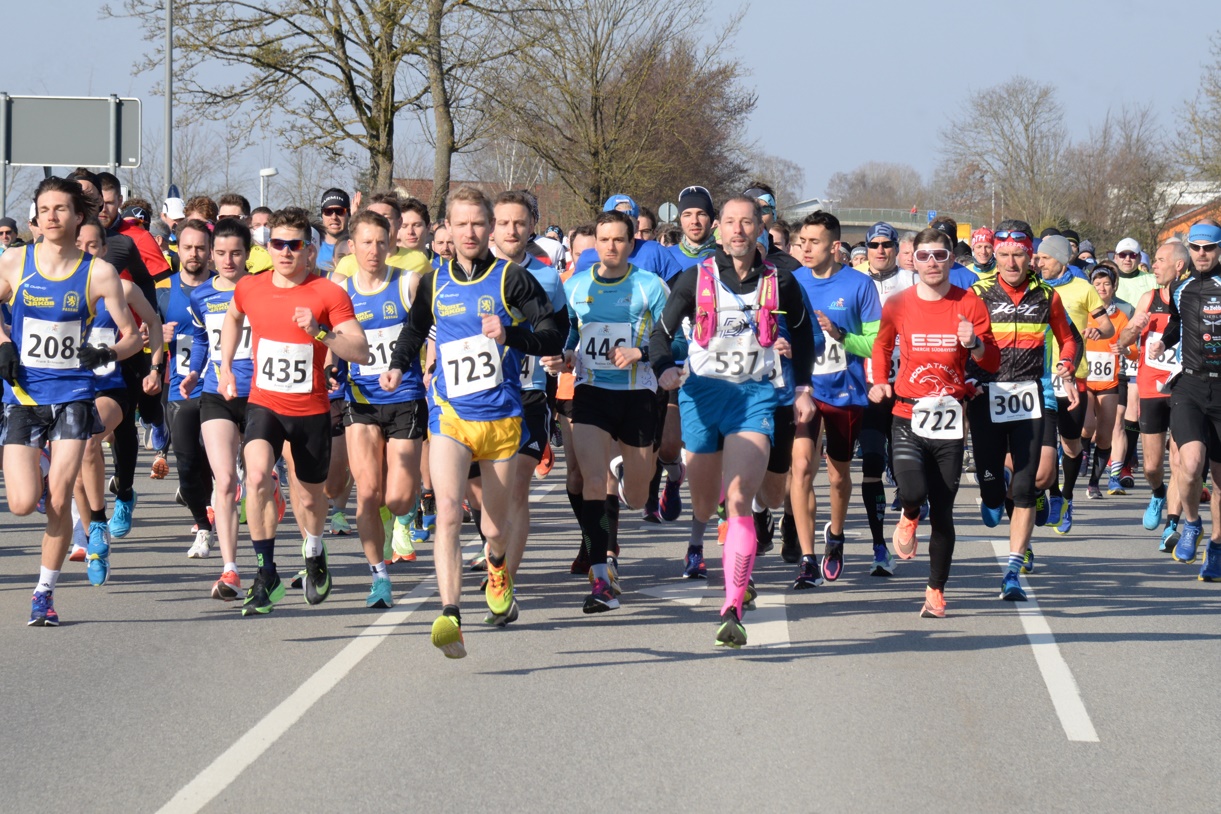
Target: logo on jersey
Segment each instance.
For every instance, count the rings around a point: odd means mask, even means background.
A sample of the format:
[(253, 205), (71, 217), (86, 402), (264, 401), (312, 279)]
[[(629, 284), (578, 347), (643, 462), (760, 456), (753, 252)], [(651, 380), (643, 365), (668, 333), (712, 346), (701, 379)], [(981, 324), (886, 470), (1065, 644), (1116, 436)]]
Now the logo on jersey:
[(840, 310), (844, 310), (846, 307), (844, 298), (841, 297), (830, 303), (828, 307), (832, 309)]
[(23, 299), (23, 304), (29, 307), (54, 308), (54, 301), (53, 297), (40, 297), (31, 294), (28, 289), (22, 289)]
[(439, 317), (450, 317), (462, 315), (466, 313), (465, 303), (461, 302), (451, 304), (437, 304), (437, 312)]
[(926, 350), (937, 349), (946, 349), (955, 348), (958, 344), (958, 339), (956, 335), (950, 334), (933, 334), (915, 333), (910, 335), (910, 341), (913, 348)]
[(722, 336), (739, 336), (749, 333), (751, 329), (749, 322), (743, 318), (739, 317), (726, 317), (721, 333)]
[(397, 309), (394, 303), (388, 301), (383, 304), (383, 318), (390, 319), (397, 319)]
[(80, 308), (80, 297), (78, 293), (74, 291), (69, 291), (65, 293), (63, 301), (63, 310), (68, 311), (78, 311)]
[(372, 311), (361, 311), (356, 314), (357, 321), (362, 322), (367, 322), (373, 319), (374, 315)]
[(481, 315), (489, 315), (495, 313), (495, 306), (493, 298), (490, 296), (484, 295), (479, 298), (478, 303), (478, 313)]

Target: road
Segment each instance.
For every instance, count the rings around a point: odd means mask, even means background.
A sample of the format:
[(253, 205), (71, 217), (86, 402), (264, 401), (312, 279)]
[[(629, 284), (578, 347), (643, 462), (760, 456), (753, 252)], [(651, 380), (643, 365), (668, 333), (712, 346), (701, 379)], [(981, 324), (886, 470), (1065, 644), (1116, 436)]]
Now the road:
[[(429, 645), (429, 625), (438, 611), (427, 545), (415, 564), (392, 566), (398, 606), (387, 612), (365, 610), (368, 573), (354, 538), (329, 539), (336, 589), (326, 604), (311, 608), (294, 592), (267, 618), (241, 618), (237, 608), (207, 598), (220, 560), (187, 561), (190, 520), (171, 498), (176, 480), (147, 481), (142, 458), (135, 529), (114, 546), (112, 579), (104, 588), (89, 587), (82, 564), (68, 564), (55, 595), (62, 628), (25, 627), (38, 561), (39, 517), (0, 519), (0, 695), (5, 736), (0, 741), (0, 790), (3, 810), (222, 812), (242, 808), (318, 811), (620, 810), (625, 811), (1217, 811), (1210, 760), (1221, 750), (1221, 710), (1212, 689), (1221, 670), (1221, 586), (1196, 581), (1197, 566), (1175, 565), (1138, 522), (1148, 492), (1077, 503), (1077, 525), (1068, 537), (1037, 529), (1038, 571), (1027, 579), (1036, 603), (1021, 606), (999, 601), (998, 535), (979, 524), (975, 486), (965, 481), (958, 500), (959, 539), (944, 621), (918, 618), (928, 561), (922, 554), (888, 579), (869, 577), (865, 526), (854, 501), (844, 575), (837, 583), (800, 593), (787, 590), (796, 570), (773, 551), (756, 564), (761, 607), (745, 619), (752, 646), (733, 653), (712, 647), (719, 603), (720, 557), (710, 544), (710, 585), (679, 580), (687, 524), (645, 525), (623, 510), (622, 610), (589, 618), (579, 611), (588, 583), (567, 573), (579, 537), (563, 492), (562, 459), (549, 479), (536, 482), (530, 547), (518, 582), (522, 619), (505, 629), (486, 628), (476, 573), (464, 583), (466, 660), (446, 660)], [(283, 572), (298, 568), (296, 546), (283, 542), (277, 559)], [(254, 568), (244, 530), (241, 566), (248, 579)]]

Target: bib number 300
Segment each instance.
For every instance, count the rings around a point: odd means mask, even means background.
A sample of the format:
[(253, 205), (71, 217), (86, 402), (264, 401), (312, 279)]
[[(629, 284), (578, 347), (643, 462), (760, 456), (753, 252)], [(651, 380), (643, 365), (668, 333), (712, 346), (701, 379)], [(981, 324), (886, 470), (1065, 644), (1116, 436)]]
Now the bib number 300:
[(920, 398), (913, 406), (911, 424), (913, 432), (920, 437), (937, 440), (961, 440), (964, 436), (963, 406), (950, 396)]
[(992, 423), (1006, 423), (1037, 418), (1042, 415), (1041, 393), (1037, 382), (1006, 383), (997, 382), (988, 385), (989, 412)]

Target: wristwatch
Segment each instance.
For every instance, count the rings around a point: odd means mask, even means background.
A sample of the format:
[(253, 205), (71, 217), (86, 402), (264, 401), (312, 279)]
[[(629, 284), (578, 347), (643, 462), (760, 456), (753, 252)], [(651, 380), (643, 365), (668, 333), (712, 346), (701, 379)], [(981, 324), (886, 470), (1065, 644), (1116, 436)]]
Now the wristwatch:
[(321, 327), (318, 333), (314, 335), (314, 338), (319, 341), (324, 341), (330, 335), (330, 331), (325, 327)]

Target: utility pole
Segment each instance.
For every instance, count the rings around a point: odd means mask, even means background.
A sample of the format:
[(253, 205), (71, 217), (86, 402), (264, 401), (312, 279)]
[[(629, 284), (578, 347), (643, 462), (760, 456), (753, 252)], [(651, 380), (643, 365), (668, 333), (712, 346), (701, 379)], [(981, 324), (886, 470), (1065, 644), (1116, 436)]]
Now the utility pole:
[(172, 182), (173, 94), (172, 66), (173, 56), (172, 34), (173, 30), (173, 0), (166, 0), (165, 57), (165, 76), (164, 80), (165, 90), (163, 192), (167, 196)]

